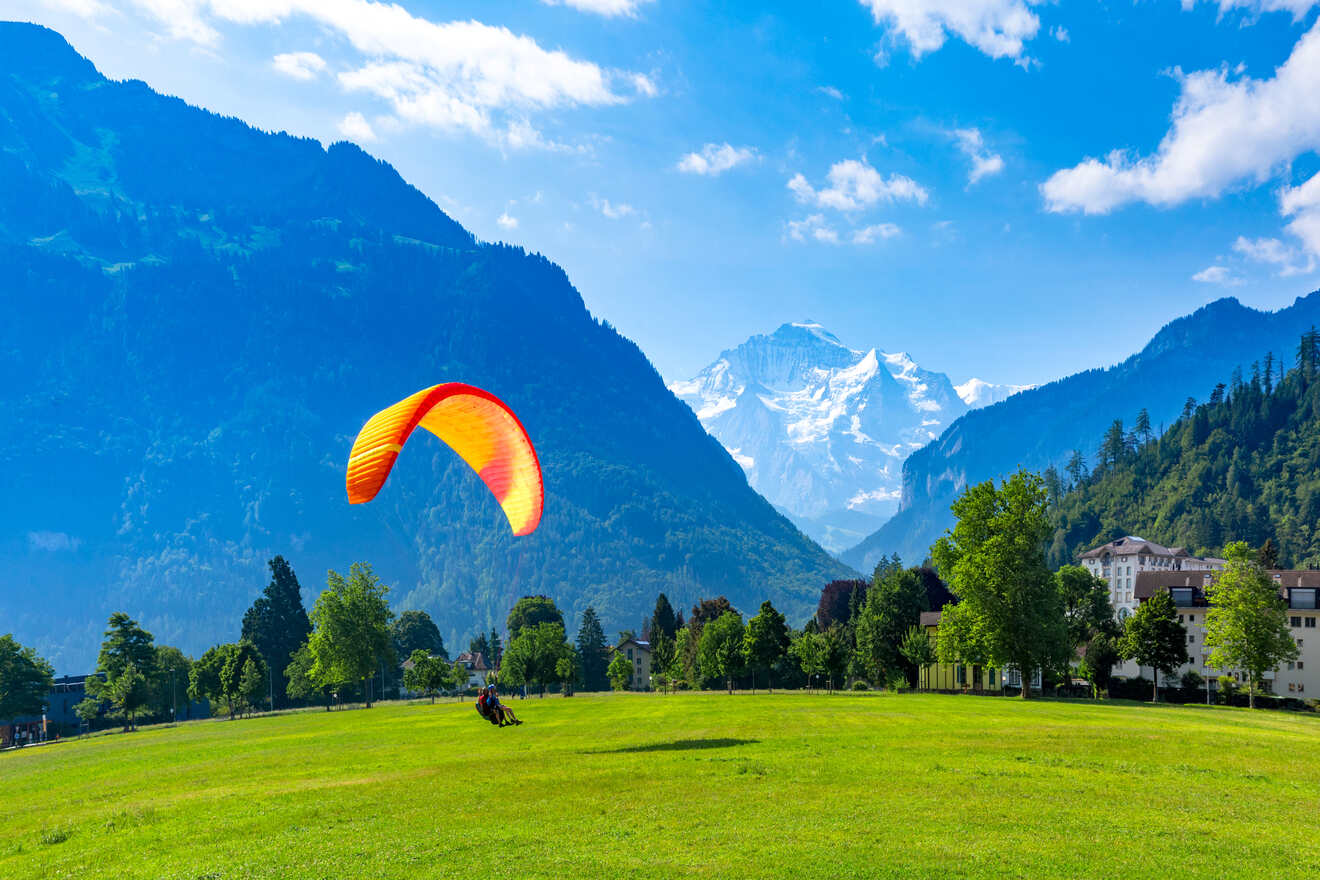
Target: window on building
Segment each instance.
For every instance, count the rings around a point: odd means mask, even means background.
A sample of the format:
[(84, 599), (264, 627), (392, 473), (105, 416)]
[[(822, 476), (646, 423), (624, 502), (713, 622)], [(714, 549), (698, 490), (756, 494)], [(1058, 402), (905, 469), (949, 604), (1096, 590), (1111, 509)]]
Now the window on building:
[(1313, 588), (1295, 588), (1290, 591), (1291, 595), (1291, 607), (1301, 609), (1313, 609), (1317, 608), (1316, 599), (1317, 590)]
[(1300, 670), (1304, 668), (1304, 661), (1299, 660), (1298, 662), (1297, 660), (1297, 668)]
[(1188, 644), (1195, 644), (1195, 634), (1188, 634), (1187, 639)]
[(1306, 617), (1304, 620), (1305, 628), (1315, 628), (1316, 624), (1316, 617)]
[(1299, 616), (1291, 616), (1289, 623), (1291, 627), (1298, 628), (1302, 627), (1302, 618)]
[(1292, 672), (1295, 668), (1295, 662), (1289, 661), (1287, 664), (1287, 669)]
[(633, 660), (633, 649), (628, 647), (627, 652), (627, 656), (629, 660)]
[(1192, 599), (1192, 588), (1173, 588), (1169, 591), (1176, 607), (1186, 607), (1191, 605)]
[(1289, 683), (1288, 688), (1289, 692), (1295, 692), (1295, 684), (1293, 683)]
[(1190, 614), (1189, 616), (1188, 614), (1188, 622), (1191, 623), (1195, 623), (1195, 616), (1194, 614)]

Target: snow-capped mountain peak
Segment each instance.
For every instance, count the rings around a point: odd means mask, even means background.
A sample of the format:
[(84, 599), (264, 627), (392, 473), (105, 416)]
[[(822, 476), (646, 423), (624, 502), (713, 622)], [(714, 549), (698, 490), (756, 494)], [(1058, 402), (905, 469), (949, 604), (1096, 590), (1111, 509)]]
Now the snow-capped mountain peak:
[(807, 320), (785, 324), (770, 334), (755, 336), (721, 355), (692, 379), (673, 383), (669, 388), (692, 407), (702, 422), (747, 472), (750, 483), (827, 549), (843, 550), (871, 531), (896, 511), (901, 492), (901, 468), (906, 455), (930, 441), (969, 407), (944, 374), (925, 370), (905, 352), (887, 352), (879, 348), (853, 350), (819, 323)]
[(990, 383), (977, 378), (973, 378), (955, 387), (957, 394), (971, 409), (975, 409), (995, 404), (1019, 392), (1033, 388), (1035, 385), (1017, 385)]

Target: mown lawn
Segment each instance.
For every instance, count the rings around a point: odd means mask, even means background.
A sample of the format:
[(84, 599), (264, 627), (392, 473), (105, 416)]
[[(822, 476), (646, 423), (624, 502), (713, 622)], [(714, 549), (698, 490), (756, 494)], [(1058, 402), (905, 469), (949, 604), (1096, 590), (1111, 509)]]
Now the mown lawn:
[(501, 730), (480, 721), (470, 704), (389, 704), (366, 711), (314, 712), (158, 728), (0, 755), (0, 877), (230, 878), (727, 877), (1316, 877), (1320, 867), (1320, 718), (1240, 710), (920, 695), (794, 695), (589, 695), (513, 702), (527, 725)]

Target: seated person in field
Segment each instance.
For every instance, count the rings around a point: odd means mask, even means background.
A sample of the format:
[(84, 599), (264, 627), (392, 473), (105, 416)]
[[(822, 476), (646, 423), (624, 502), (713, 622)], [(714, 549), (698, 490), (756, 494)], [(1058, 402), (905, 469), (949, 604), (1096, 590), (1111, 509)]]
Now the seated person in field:
[(478, 711), (493, 724), (498, 726), (519, 725), (524, 722), (517, 719), (511, 709), (501, 703), (499, 699), (494, 685), (488, 685), (478, 698), (477, 705)]

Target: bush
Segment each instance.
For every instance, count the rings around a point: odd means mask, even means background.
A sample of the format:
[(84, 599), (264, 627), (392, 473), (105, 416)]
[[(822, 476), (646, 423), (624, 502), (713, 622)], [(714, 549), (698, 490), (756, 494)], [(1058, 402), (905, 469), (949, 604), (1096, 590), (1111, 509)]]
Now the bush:
[(870, 689), (868, 685), (865, 681), (859, 680), (853, 683), (850, 690), (857, 691), (867, 691)]

